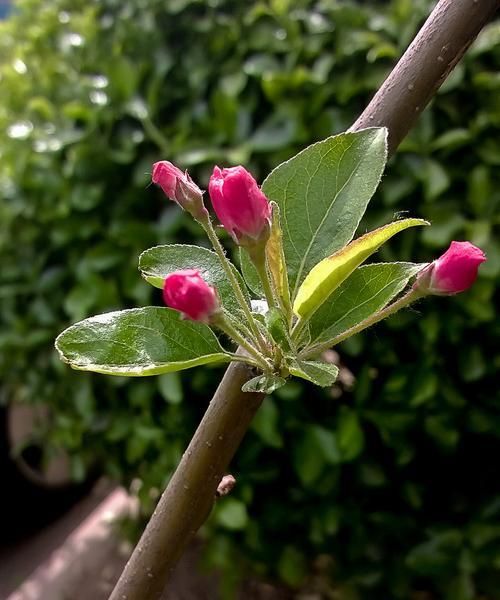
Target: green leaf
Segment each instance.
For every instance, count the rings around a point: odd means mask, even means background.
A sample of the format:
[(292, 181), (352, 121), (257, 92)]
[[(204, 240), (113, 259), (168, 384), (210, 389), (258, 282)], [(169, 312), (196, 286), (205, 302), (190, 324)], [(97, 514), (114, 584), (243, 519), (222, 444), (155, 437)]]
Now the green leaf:
[(292, 346), (287, 324), (286, 320), (282, 312), (276, 308), (272, 308), (265, 314), (265, 320), (267, 328), (274, 342), (281, 347), (285, 353), (290, 352)]
[(180, 404), (182, 401), (184, 396), (182, 382), (178, 373), (176, 372), (170, 372), (162, 375), (158, 377), (158, 388), (163, 398), (170, 404)]
[(283, 245), (293, 299), (306, 274), (321, 260), (344, 246), (351, 240), (368, 203), (380, 180), (387, 156), (386, 128), (371, 128), (355, 132), (349, 132), (330, 137), (307, 148), (272, 171), (263, 184), (262, 189), (269, 199), (277, 203), (280, 209), (283, 232)]
[(327, 387), (333, 385), (337, 378), (339, 370), (337, 366), (333, 364), (316, 361), (295, 361), (289, 368), (291, 374), (306, 380), (322, 387)]
[(248, 516), (245, 504), (242, 501), (235, 498), (226, 498), (221, 500), (217, 503), (216, 516), (217, 522), (223, 527), (230, 530), (242, 530), (247, 524), (248, 520)]
[(311, 343), (325, 342), (331, 339), (362, 321), (375, 312), (385, 307), (407, 284), (410, 278), (416, 275), (426, 264), (401, 263), (388, 263), (372, 264), (359, 267), (337, 288), (312, 316), (309, 322), (309, 330), (311, 337)]
[(259, 392), (267, 394), (270, 394), (286, 384), (286, 380), (280, 376), (274, 375), (261, 375), (251, 379), (242, 386), (242, 392)]
[(240, 247), (239, 251), (241, 270), (246, 284), (251, 291), (259, 298), (264, 298), (265, 295), (261, 281), (257, 271), (250, 258), (247, 251), (243, 248)]
[(306, 425), (303, 429), (302, 434), (298, 435), (293, 447), (292, 455), (294, 468), (303, 485), (309, 487), (316, 483), (323, 471), (326, 465), (335, 465), (341, 462), (341, 457), (335, 433), (319, 425)]
[(251, 428), (260, 438), (264, 444), (276, 448), (281, 448), (283, 445), (283, 440), (280, 429), (279, 422), (279, 413), (275, 403), (271, 397), (268, 397), (263, 403), (257, 412), (251, 423)]
[(280, 222), (280, 216), (279, 207), (276, 203), (272, 202), (272, 224), (270, 237), (266, 246), (266, 251), (267, 263), (274, 286), (280, 299), (280, 303), (287, 315), (291, 315), (291, 303), (289, 286), (283, 246), (283, 234)]
[(430, 224), (422, 219), (404, 219), (381, 227), (358, 238), (331, 256), (323, 260), (314, 267), (306, 277), (299, 290), (293, 306), (294, 312), (303, 319), (309, 318), (327, 299), (330, 295), (352, 272), (384, 243), (397, 233), (410, 227)]
[(360, 425), (358, 415), (352, 410), (344, 407), (339, 417), (338, 430), (338, 444), (343, 460), (348, 461), (352, 460), (360, 454), (364, 446), (364, 435)]
[(303, 554), (293, 546), (286, 546), (283, 551), (277, 563), (277, 569), (280, 577), (289, 587), (298, 587), (305, 579), (307, 571), (307, 563)]
[(429, 202), (434, 200), (444, 192), (450, 186), (450, 178), (447, 172), (439, 162), (428, 159), (422, 166), (420, 175), (422, 179), (424, 190), (425, 199)]
[[(166, 276), (174, 271), (184, 269), (198, 269), (205, 281), (217, 289), (223, 307), (233, 314), (242, 314), (242, 311), (235, 297), (233, 290), (221, 263), (217, 255), (208, 249), (197, 246), (185, 245), (164, 245), (151, 248), (143, 252), (139, 258), (139, 270), (146, 281), (155, 287), (162, 288)], [(245, 285), (238, 271), (233, 267), (241, 287), (249, 303), (249, 298)]]
[(180, 313), (169, 308), (157, 307), (147, 307), (107, 313), (86, 319), (70, 327), (61, 333), (56, 340), (56, 347), (62, 360), (68, 363), (75, 369), (122, 376), (140, 376), (153, 375), (176, 371), (204, 364), (230, 360), (229, 356), (225, 354), (215, 335), (209, 327), (203, 324), (187, 320), (181, 320)]

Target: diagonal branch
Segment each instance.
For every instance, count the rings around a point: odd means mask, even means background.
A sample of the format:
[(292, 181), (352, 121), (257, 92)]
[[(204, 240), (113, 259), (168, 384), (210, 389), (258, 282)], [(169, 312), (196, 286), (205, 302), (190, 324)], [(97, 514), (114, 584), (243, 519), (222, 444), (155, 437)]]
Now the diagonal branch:
[(257, 371), (242, 363), (233, 362), (228, 368), (211, 401), (203, 418), (155, 510), (144, 532), (109, 600), (152, 600), (160, 597), (174, 567), (185, 547), (208, 517), (215, 501), (218, 487), (257, 410), (265, 396), (259, 393), (243, 393), (240, 388), (247, 380), (256, 375)]
[[(160, 597), (175, 565), (186, 545), (210, 514), (218, 484), (223, 476), (264, 396), (257, 393), (243, 393), (240, 386), (256, 374), (253, 369), (240, 363), (232, 363), (227, 370), (187, 450), (161, 498), (153, 515), (111, 595), (109, 600), (154, 600)], [(434, 94), (485, 24), (490, 20), (499, 5), (498, 0), (440, 0), (417, 36), (368, 106), (350, 130), (356, 130), (371, 126), (386, 126), (389, 130), (389, 152), (393, 153)]]
[(389, 133), (389, 155), (392, 155), (418, 118), (420, 114), (429, 102), (481, 30), (492, 18), (500, 6), (499, 0), (441, 0), (437, 5), (411, 44), (366, 108), (350, 129), (352, 131), (375, 126), (387, 126)]

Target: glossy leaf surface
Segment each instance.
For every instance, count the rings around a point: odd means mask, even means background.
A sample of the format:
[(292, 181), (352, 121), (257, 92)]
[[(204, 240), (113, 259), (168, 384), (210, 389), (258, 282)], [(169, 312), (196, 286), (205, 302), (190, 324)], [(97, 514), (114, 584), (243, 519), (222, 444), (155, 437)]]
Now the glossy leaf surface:
[(161, 307), (147, 307), (107, 313), (89, 318), (73, 325), (61, 333), (56, 340), (56, 347), (62, 359), (76, 369), (113, 375), (130, 376), (155, 375), (184, 369), (213, 362), (229, 361), (230, 357), (225, 354), (215, 335), (209, 327), (200, 323), (180, 319), (180, 315), (177, 311)]

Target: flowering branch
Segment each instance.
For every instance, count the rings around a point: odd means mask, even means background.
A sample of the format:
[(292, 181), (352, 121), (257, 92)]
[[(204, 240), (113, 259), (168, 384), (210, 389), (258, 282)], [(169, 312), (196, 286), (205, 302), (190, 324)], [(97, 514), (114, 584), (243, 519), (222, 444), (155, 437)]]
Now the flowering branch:
[[(414, 219), (396, 222), (348, 244), (364, 210), (379, 181), (387, 156), (384, 130), (362, 128), (379, 124), (389, 127), (389, 154), (395, 149), (419, 113), (497, 7), (495, 0), (441, 0), (410, 48), (352, 129), (353, 133), (341, 134), (335, 142), (325, 140), (291, 160), (317, 160), (323, 149), (330, 154), (335, 146), (356, 147), (357, 156), (366, 157), (362, 189), (351, 190), (349, 209), (351, 221), (346, 229), (346, 215), (332, 221), (330, 208), (320, 219), (313, 240), (294, 239), (285, 249), (291, 287), (297, 292), (292, 299), (294, 312), (301, 320), (308, 335), (322, 325), (321, 312), (324, 301), (340, 290), (348, 291), (360, 269), (389, 270), (394, 276), (385, 303), (332, 339), (338, 340), (376, 322), (426, 293), (455, 293), (461, 287), (451, 263), (468, 255), (453, 248), (418, 275), (415, 287), (398, 300), (392, 301), (420, 267), (401, 263), (360, 266), (385, 240), (404, 228), (424, 224)], [(260, 390), (271, 391), (284, 383), (288, 373), (322, 385), (330, 385), (337, 375), (333, 365), (303, 361), (308, 351), (297, 352), (290, 340), (291, 313), (283, 314), (275, 307), (265, 313), (263, 325), (273, 346), (269, 350), (275, 371), (267, 376), (255, 369), (258, 351), (251, 357), (238, 353), (248, 363), (233, 362), (226, 372), (194, 436), (112, 594), (110, 600), (138, 600), (159, 598), (183, 549), (210, 514), (218, 486), (255, 413), (265, 396)], [(165, 308), (134, 309), (92, 318), (68, 328), (55, 343), (63, 358), (76, 368), (114, 374), (147, 375), (235, 357), (221, 348), (209, 328), (226, 307), (234, 306), (234, 295), (252, 333), (262, 343), (260, 328), (251, 313), (237, 278), (215, 235), (214, 243), (219, 262), (213, 263), (214, 254), (196, 250), (200, 265), (178, 265), (181, 260), (175, 249), (151, 251), (150, 259), (163, 252), (174, 268), (159, 277), (157, 264), (142, 273), (152, 284), (163, 286), (166, 303), (184, 315), (185, 321), (178, 320), (178, 313)], [(215, 169), (208, 189), (218, 218), (236, 242), (246, 248), (267, 244), (270, 231), (270, 211), (266, 191), (285, 211), (291, 209), (280, 196), (287, 187), (293, 167), (290, 160), (272, 173), (261, 191), (249, 173), (241, 167)], [(210, 236), (214, 236), (200, 190), (187, 174), (164, 165), (153, 170), (153, 180), (160, 184), (167, 195), (199, 221), (210, 223)], [(484, 257), (476, 253), (466, 287), (471, 284)], [(225, 280), (218, 279), (218, 287), (204, 280), (206, 274), (217, 280), (219, 265), (224, 269)], [(345, 185), (336, 192), (335, 199), (358, 179), (348, 172)], [(304, 189), (296, 182), (307, 204), (309, 191), (318, 183), (309, 181)], [(146, 336), (160, 323), (162, 330), (153, 342)], [(80, 339), (84, 334), (89, 354), (80, 356)], [(308, 225), (312, 233), (314, 215), (309, 204)], [(330, 181), (319, 181), (319, 189), (329, 190)], [(328, 231), (320, 230), (329, 216)], [(181, 294), (184, 285), (194, 293)], [(181, 274), (189, 267), (196, 274)], [(178, 286), (168, 289), (177, 276)], [(231, 294), (224, 288), (229, 279)], [(340, 177), (337, 167), (333, 182)], [(331, 248), (331, 239), (340, 245)], [(344, 229), (334, 229), (342, 222)]]

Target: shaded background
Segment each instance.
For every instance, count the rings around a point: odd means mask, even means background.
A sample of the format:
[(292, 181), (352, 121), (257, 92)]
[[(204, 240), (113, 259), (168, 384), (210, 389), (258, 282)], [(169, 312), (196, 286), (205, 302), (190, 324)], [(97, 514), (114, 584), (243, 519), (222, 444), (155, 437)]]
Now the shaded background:
[[(310, 143), (349, 127), (401, 54), (435, 2), (400, 0), (385, 2), (135, 0), (67, 1), (21, 0), (0, 28), (0, 396), (2, 405), (32, 403), (51, 408), (32, 440), (10, 449), (40, 469), (62, 447), (70, 454), (72, 478), (83, 482), (94, 465), (138, 492), (146, 516), (174, 469), (223, 372), (209, 367), (137, 381), (75, 373), (59, 361), (53, 347), (54, 336), (70, 323), (99, 312), (160, 302), (160, 296), (138, 276), (137, 255), (151, 245), (176, 241), (206, 244), (200, 228), (149, 184), (152, 162), (166, 158), (186, 169), (205, 188), (213, 165), (245, 164), (261, 181), (272, 168)], [(498, 323), (494, 312), (500, 268), (499, 217), (500, 141), (500, 24), (496, 21), (483, 32), (392, 160), (359, 231), (383, 224), (402, 212), (432, 220), (433, 227), (407, 232), (379, 253), (376, 260), (430, 261), (453, 240), (470, 239), (489, 255), (474, 288), (452, 299), (434, 298), (340, 345), (345, 384), (324, 391), (293, 381), (264, 403), (231, 468), (239, 483), (233, 494), (218, 505), (203, 534), (206, 539), (205, 565), (222, 569), (227, 596), (239, 578), (251, 572), (298, 588), (313, 577), (321, 589), (333, 588), (341, 599), (430, 597), (454, 600), (500, 597), (500, 498), (498, 457), (500, 429)], [(9, 522), (23, 501), (18, 499), (2, 512)], [(24, 498), (35, 514), (32, 498)]]

